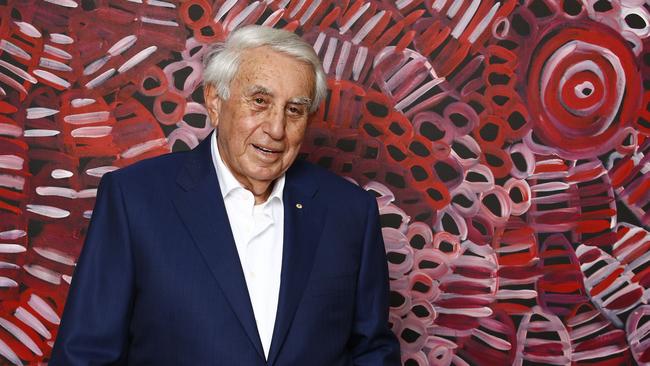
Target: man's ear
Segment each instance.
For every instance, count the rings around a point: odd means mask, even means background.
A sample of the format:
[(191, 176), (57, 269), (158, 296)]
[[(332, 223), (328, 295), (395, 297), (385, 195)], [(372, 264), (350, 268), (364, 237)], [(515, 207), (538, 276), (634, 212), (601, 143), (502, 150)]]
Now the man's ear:
[(221, 106), (221, 99), (216, 91), (216, 87), (212, 84), (204, 85), (204, 94), (205, 106), (207, 110), (210, 121), (213, 127), (218, 127), (218, 122), (219, 114)]

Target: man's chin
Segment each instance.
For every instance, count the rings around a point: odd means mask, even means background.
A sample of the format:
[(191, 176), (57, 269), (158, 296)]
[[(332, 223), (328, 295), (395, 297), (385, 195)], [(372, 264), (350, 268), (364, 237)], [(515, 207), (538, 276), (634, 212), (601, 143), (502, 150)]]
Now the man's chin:
[(256, 171), (249, 175), (249, 179), (261, 182), (273, 182), (282, 175), (283, 171), (280, 169), (271, 169), (265, 168)]

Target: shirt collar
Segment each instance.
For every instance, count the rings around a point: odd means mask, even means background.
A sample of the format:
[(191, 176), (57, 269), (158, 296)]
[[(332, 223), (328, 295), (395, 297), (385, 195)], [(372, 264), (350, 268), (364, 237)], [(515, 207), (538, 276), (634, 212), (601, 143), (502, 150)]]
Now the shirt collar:
[[(215, 131), (211, 137), (211, 153), (213, 162), (216, 172), (221, 193), (224, 199), (232, 192), (238, 189), (245, 189), (234, 176), (230, 170), (223, 161), (220, 155), (216, 139), (217, 131)], [(276, 198), (282, 204), (282, 198), (285, 181), (285, 174), (283, 174), (274, 182), (272, 190), (265, 204)]]

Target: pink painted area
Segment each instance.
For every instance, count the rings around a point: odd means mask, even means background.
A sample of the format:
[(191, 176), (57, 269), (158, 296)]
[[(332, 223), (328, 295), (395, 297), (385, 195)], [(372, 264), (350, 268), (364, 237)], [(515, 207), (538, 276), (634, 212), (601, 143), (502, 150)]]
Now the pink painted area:
[(39, 3), (11, 2), (0, 6), (4, 26), (0, 31), (0, 308), (0, 364), (37, 365), (47, 360), (93, 207), (95, 190), (103, 173), (164, 153), (195, 147), (213, 129), (201, 100), (202, 57), (238, 25), (257, 23), (295, 31), (310, 43), (323, 61), (328, 78), (328, 96), (314, 116), (302, 147), (303, 157), (353, 181), (376, 196), (381, 216), (391, 284), (390, 322), (403, 347), (402, 361), (409, 365), (501, 365), (526, 363), (592, 365), (650, 364), (647, 338), (650, 231), (650, 65), (647, 60), (650, 16), (642, 1), (492, 1), (410, 0), (394, 1), (181, 1), (165, 7), (156, 2), (46, 0)]

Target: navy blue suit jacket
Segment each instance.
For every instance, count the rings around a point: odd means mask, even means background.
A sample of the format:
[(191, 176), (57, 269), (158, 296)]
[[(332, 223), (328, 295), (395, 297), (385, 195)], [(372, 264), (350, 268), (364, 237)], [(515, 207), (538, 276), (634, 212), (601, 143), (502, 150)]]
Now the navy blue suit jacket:
[(106, 175), (102, 178), (86, 241), (76, 269), (51, 360), (50, 366), (103, 365), (224, 365), (228, 366), (287, 365), (333, 366), (338, 365), (399, 365), (399, 345), (388, 327), (388, 285), (387, 268), (376, 203), (372, 196), (360, 188), (320, 168), (297, 160), (287, 172), (283, 198), (285, 214), (282, 270), (278, 309), (268, 362), (265, 360), (243, 274), (211, 157), (209, 137), (195, 149), (188, 152), (171, 154), (144, 161)]

